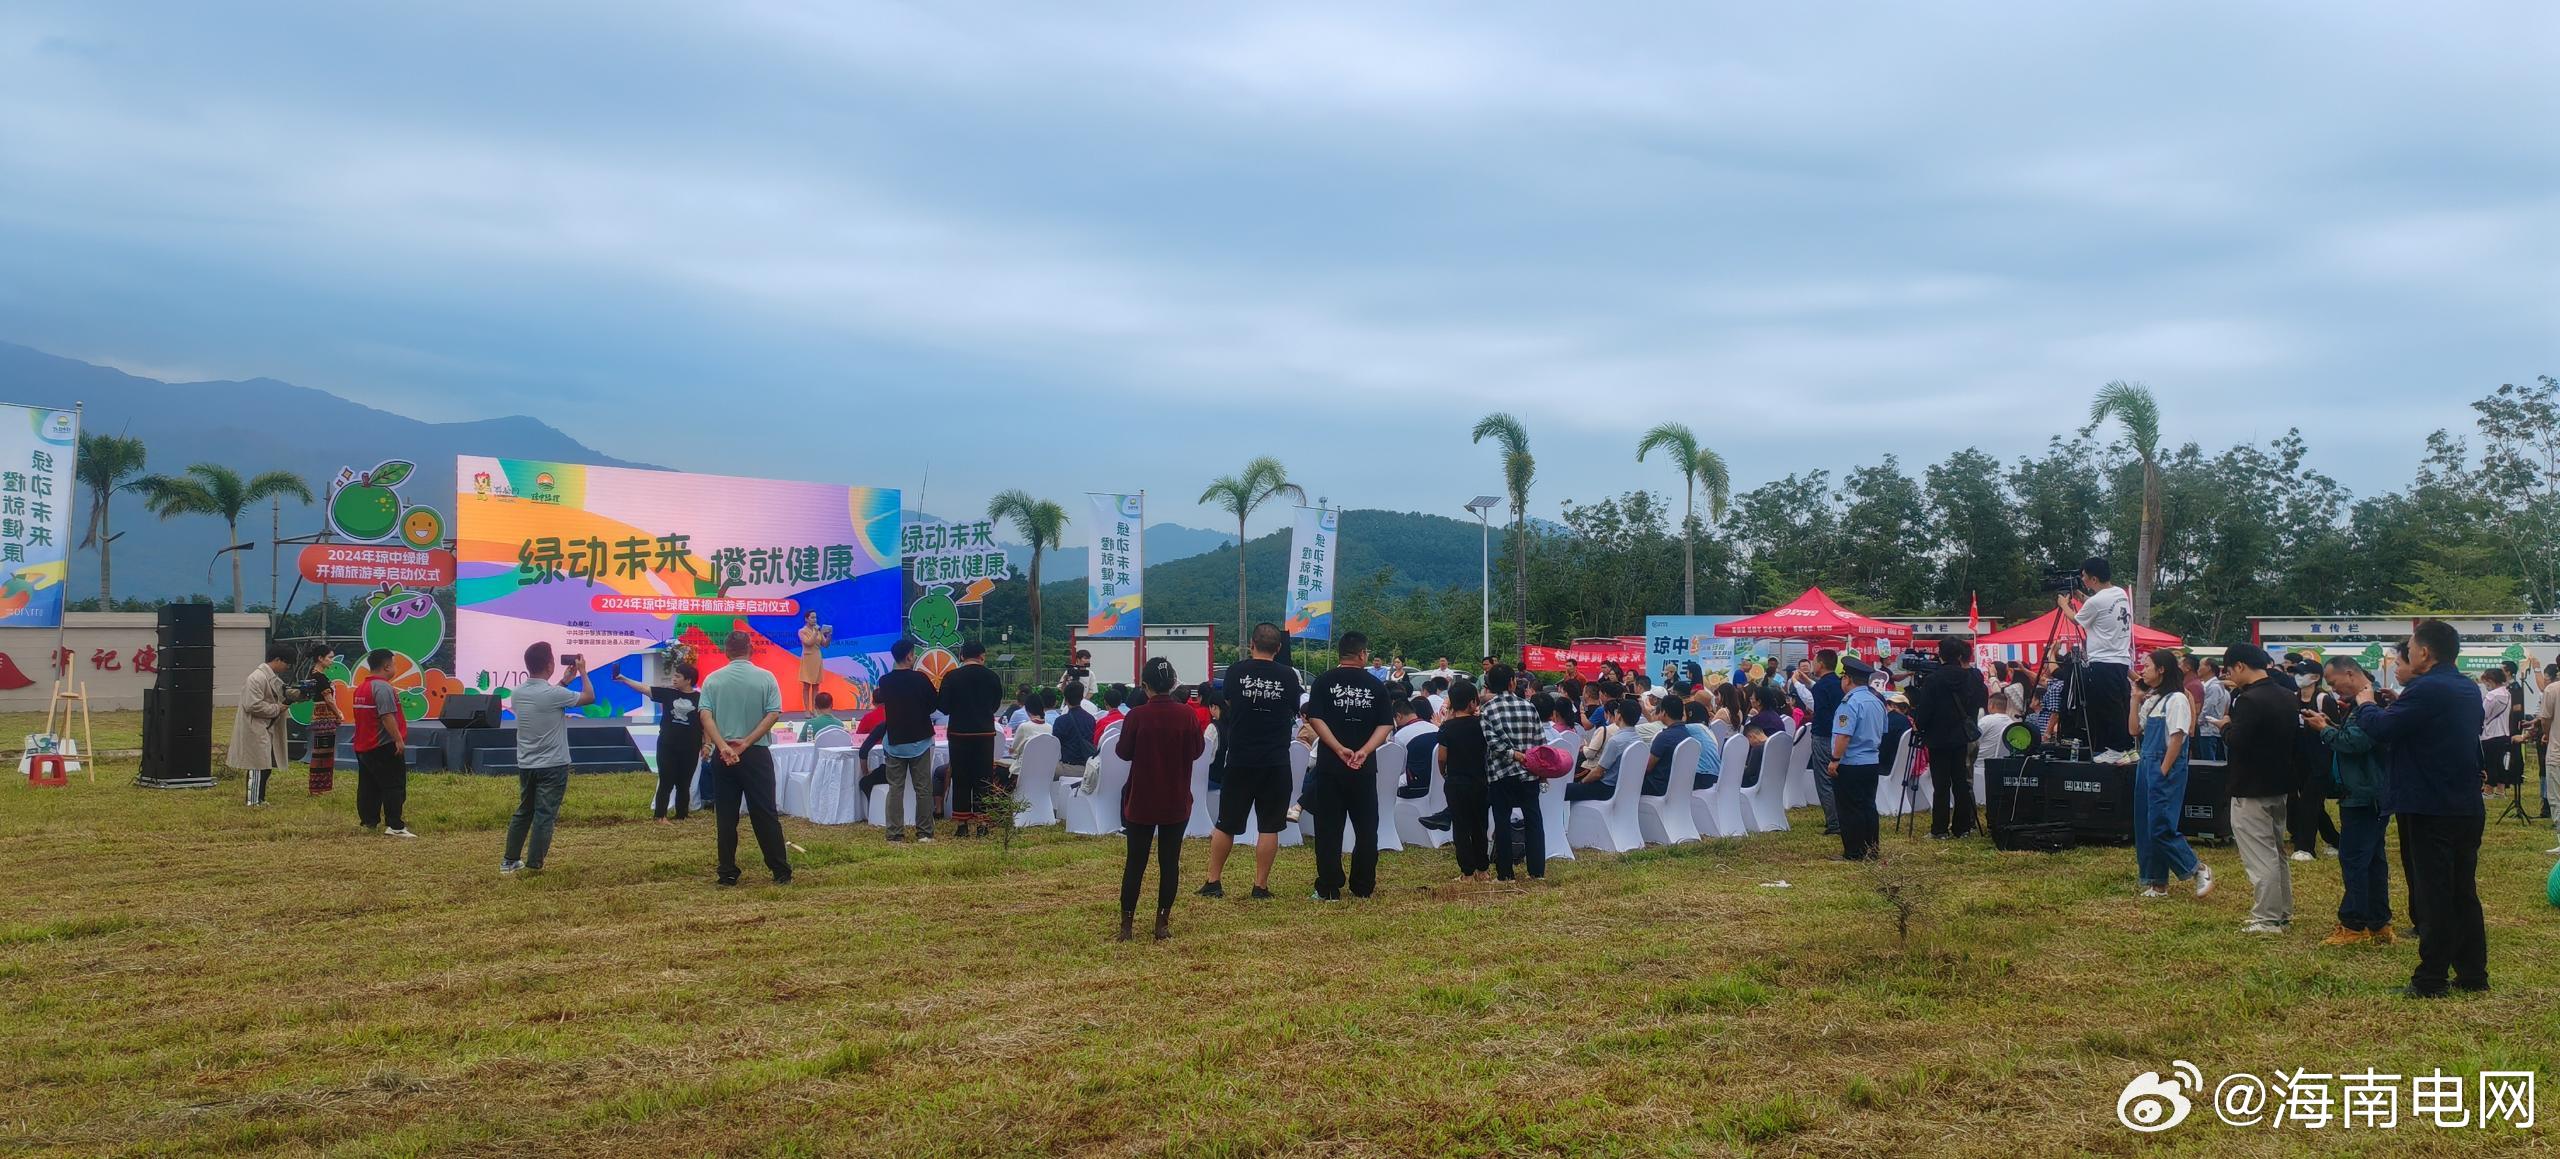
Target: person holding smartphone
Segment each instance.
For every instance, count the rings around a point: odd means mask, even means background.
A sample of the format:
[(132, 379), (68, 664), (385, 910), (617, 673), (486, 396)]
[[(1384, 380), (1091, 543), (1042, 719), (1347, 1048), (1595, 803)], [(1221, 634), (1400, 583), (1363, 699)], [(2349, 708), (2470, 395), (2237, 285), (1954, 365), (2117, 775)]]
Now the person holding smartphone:
[(832, 627), (820, 625), (818, 612), (811, 610), (806, 613), (799, 634), (801, 650), (798, 679), (802, 689), (802, 703), (805, 711), (813, 707), (824, 676), (823, 661), (825, 648), (832, 643)]
[[(519, 803), (509, 822), (500, 872), (509, 876), (521, 871), (539, 872), (544, 868), (571, 767), (566, 730), (566, 711), (594, 703), (596, 690), (580, 656), (568, 656), (557, 665), (563, 683), (555, 686), (550, 679), (555, 670), (554, 652), (549, 642), (536, 642), (525, 650), (526, 680), (510, 691), (507, 705), (515, 717)], [(564, 685), (581, 681), (584, 688), (573, 693)]]

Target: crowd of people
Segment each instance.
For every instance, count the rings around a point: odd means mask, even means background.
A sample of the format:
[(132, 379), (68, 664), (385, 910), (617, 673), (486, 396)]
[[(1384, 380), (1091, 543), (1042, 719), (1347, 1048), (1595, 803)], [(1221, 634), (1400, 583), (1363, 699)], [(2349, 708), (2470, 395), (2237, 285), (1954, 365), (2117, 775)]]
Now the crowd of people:
[[(1091, 793), (1103, 745), (1125, 762), (1120, 938), (1133, 938), (1146, 870), (1158, 872), (1154, 937), (1170, 938), (1195, 763), (1206, 753), (1219, 804), (1199, 896), (1220, 899), (1234, 845), (1252, 835), (1252, 899), (1270, 899), (1279, 833), (1312, 813), (1315, 902), (1371, 896), (1377, 885), (1380, 751), (1397, 745), (1396, 795), (1447, 802), (1421, 824), (1448, 832), (1458, 879), (1474, 882), (1544, 879), (1547, 869), (1540, 783), (1561, 778), (1565, 803), (1612, 798), (1624, 773), (1642, 768), (1642, 795), (1666, 796), (1683, 743), (1695, 741), (1694, 788), (1790, 773), (1761, 767), (1770, 738), (1803, 730), (1825, 827), (1848, 862), (1881, 856), (1877, 784), (1907, 746), (1914, 778), (1929, 773), (1929, 839), (1958, 841), (1985, 831), (1973, 774), (1986, 763), (2035, 745), (2085, 744), (2091, 761), (2132, 766), (2136, 890), (2152, 899), (2183, 883), (2198, 899), (2214, 893), (2215, 873), (2182, 833), (2189, 781), (2196, 762), (2219, 762), (2227, 787), (2230, 836), (2252, 890), (2243, 932), (2280, 935), (2293, 925), (2292, 864), (2335, 856), (2343, 894), (2326, 947), (2397, 943), (2384, 835), (2396, 819), (2406, 912), (2420, 948), (2409, 994), (2488, 986), (2476, 871), (2489, 794), (2520, 790), (2528, 747), (2543, 754), (2538, 817), (2550, 818), (2548, 747), (2560, 724), (2560, 662), (2536, 670), (2509, 662), (2465, 678), (2455, 628), (2431, 619), (2390, 649), (2391, 688), (2352, 658), (2275, 657), (2247, 642), (2208, 658), (2162, 649), (2135, 655), (2128, 607), (2103, 558), (2082, 567), (2083, 600), (2057, 597), (2084, 637), (2029, 664), (1977, 659), (1965, 638), (1936, 640), (1933, 659), (1882, 668), (1857, 653), (1819, 647), (1785, 670), (1749, 662), (1727, 673), (1668, 667), (1660, 683), (1614, 664), (1547, 680), (1484, 656), (1472, 673), (1373, 662), (1361, 632), (1340, 636), (1334, 666), (1309, 678), (1290, 665), (1279, 626), (1257, 624), (1241, 658), (1210, 680), (1184, 688), (1169, 660), (1149, 659), (1136, 686), (1089, 690), (1090, 660), (1081, 653), (1056, 686), (1006, 689), (973, 643), (938, 683), (917, 669), (914, 643), (898, 641), (865, 715), (847, 725), (824, 690), (811, 692), (803, 739), (839, 730), (865, 757), (862, 790), (887, 786), (886, 840), (929, 844), (943, 815), (957, 836), (989, 832), (988, 801), (1013, 787), (1014, 770), (1035, 738), (1055, 738), (1060, 790)], [(791, 881), (770, 747), (783, 710), (777, 679), (751, 662), (754, 636), (740, 628), (707, 679), (686, 659), (660, 685), (616, 677), (659, 707), (656, 819), (681, 821), (694, 798), (714, 803), (719, 882), (735, 885), (741, 812), (775, 883)], [(526, 681), (511, 689), (519, 794), (499, 862), (502, 875), (542, 870), (571, 769), (566, 718), (596, 699), (593, 676), (539, 642), (525, 653)], [(405, 838), (405, 725), (387, 652), (371, 654), (357, 680), (353, 717), (360, 825)], [(283, 764), (292, 649), (276, 648), (248, 677), (233, 735), (231, 763), (250, 772), (249, 803), (263, 804), (268, 771)], [(321, 792), (341, 723), (333, 706), (314, 705), (314, 789)], [(1747, 739), (1742, 768), (1727, 769), (1724, 737)], [(1311, 765), (1293, 778), (1291, 744), (1310, 750)]]

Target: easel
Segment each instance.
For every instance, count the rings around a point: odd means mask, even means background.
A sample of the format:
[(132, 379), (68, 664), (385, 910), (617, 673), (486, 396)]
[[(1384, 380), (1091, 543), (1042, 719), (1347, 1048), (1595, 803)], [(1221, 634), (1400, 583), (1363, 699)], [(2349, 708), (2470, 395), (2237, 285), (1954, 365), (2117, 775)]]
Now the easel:
[(85, 682), (74, 683), (65, 676), (55, 680), (49, 699), (44, 732), (59, 738), (62, 734), (55, 731), (54, 720), (57, 709), (61, 712), (63, 729), (66, 733), (71, 723), (75, 705), (82, 729), (80, 750), (72, 755), (79, 760), (91, 783), (95, 783), (95, 747), (90, 714), (85, 693)]

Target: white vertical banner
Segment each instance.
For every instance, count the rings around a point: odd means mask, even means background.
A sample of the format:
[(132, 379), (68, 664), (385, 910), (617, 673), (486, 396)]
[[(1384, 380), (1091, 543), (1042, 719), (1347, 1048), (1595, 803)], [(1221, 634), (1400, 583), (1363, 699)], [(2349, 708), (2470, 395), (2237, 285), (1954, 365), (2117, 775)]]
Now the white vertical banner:
[(78, 416), (75, 410), (0, 404), (0, 627), (61, 627), (66, 595), (67, 563), (71, 547), (71, 515), (76, 483)]
[(1339, 509), (1296, 507), (1289, 567), (1289, 583), (1284, 618), (1288, 634), (1295, 638), (1327, 642), (1332, 639), (1334, 597), (1334, 566), (1338, 537)]
[(1143, 494), (1088, 493), (1092, 504), (1092, 530), (1088, 574), (1088, 618), (1084, 633), (1085, 637), (1141, 639), (1143, 628)]

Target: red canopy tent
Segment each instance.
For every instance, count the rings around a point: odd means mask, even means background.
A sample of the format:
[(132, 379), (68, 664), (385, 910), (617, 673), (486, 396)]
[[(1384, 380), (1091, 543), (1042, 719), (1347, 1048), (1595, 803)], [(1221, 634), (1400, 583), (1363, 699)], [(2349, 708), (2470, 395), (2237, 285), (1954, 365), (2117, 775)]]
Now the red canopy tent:
[[(2084, 638), (2084, 633), (2077, 623), (2057, 609), (2045, 615), (1997, 632), (1976, 637), (1973, 642), (1978, 650), (1986, 646), (2005, 646), (2017, 649), (2009, 658), (2035, 663), (2042, 662), (2041, 652), (2050, 634), (2054, 645), (2078, 645)], [(2184, 643), (2180, 637), (2136, 623), (2133, 627), (2134, 644), (2138, 654), (2160, 648), (2178, 648)]]
[(1762, 614), (1718, 625), (1715, 629), (1716, 636), (1802, 639), (1830, 637), (1887, 642), (1907, 648), (1913, 636), (1910, 626), (1872, 619), (1844, 608), (1816, 586), (1785, 605)]

